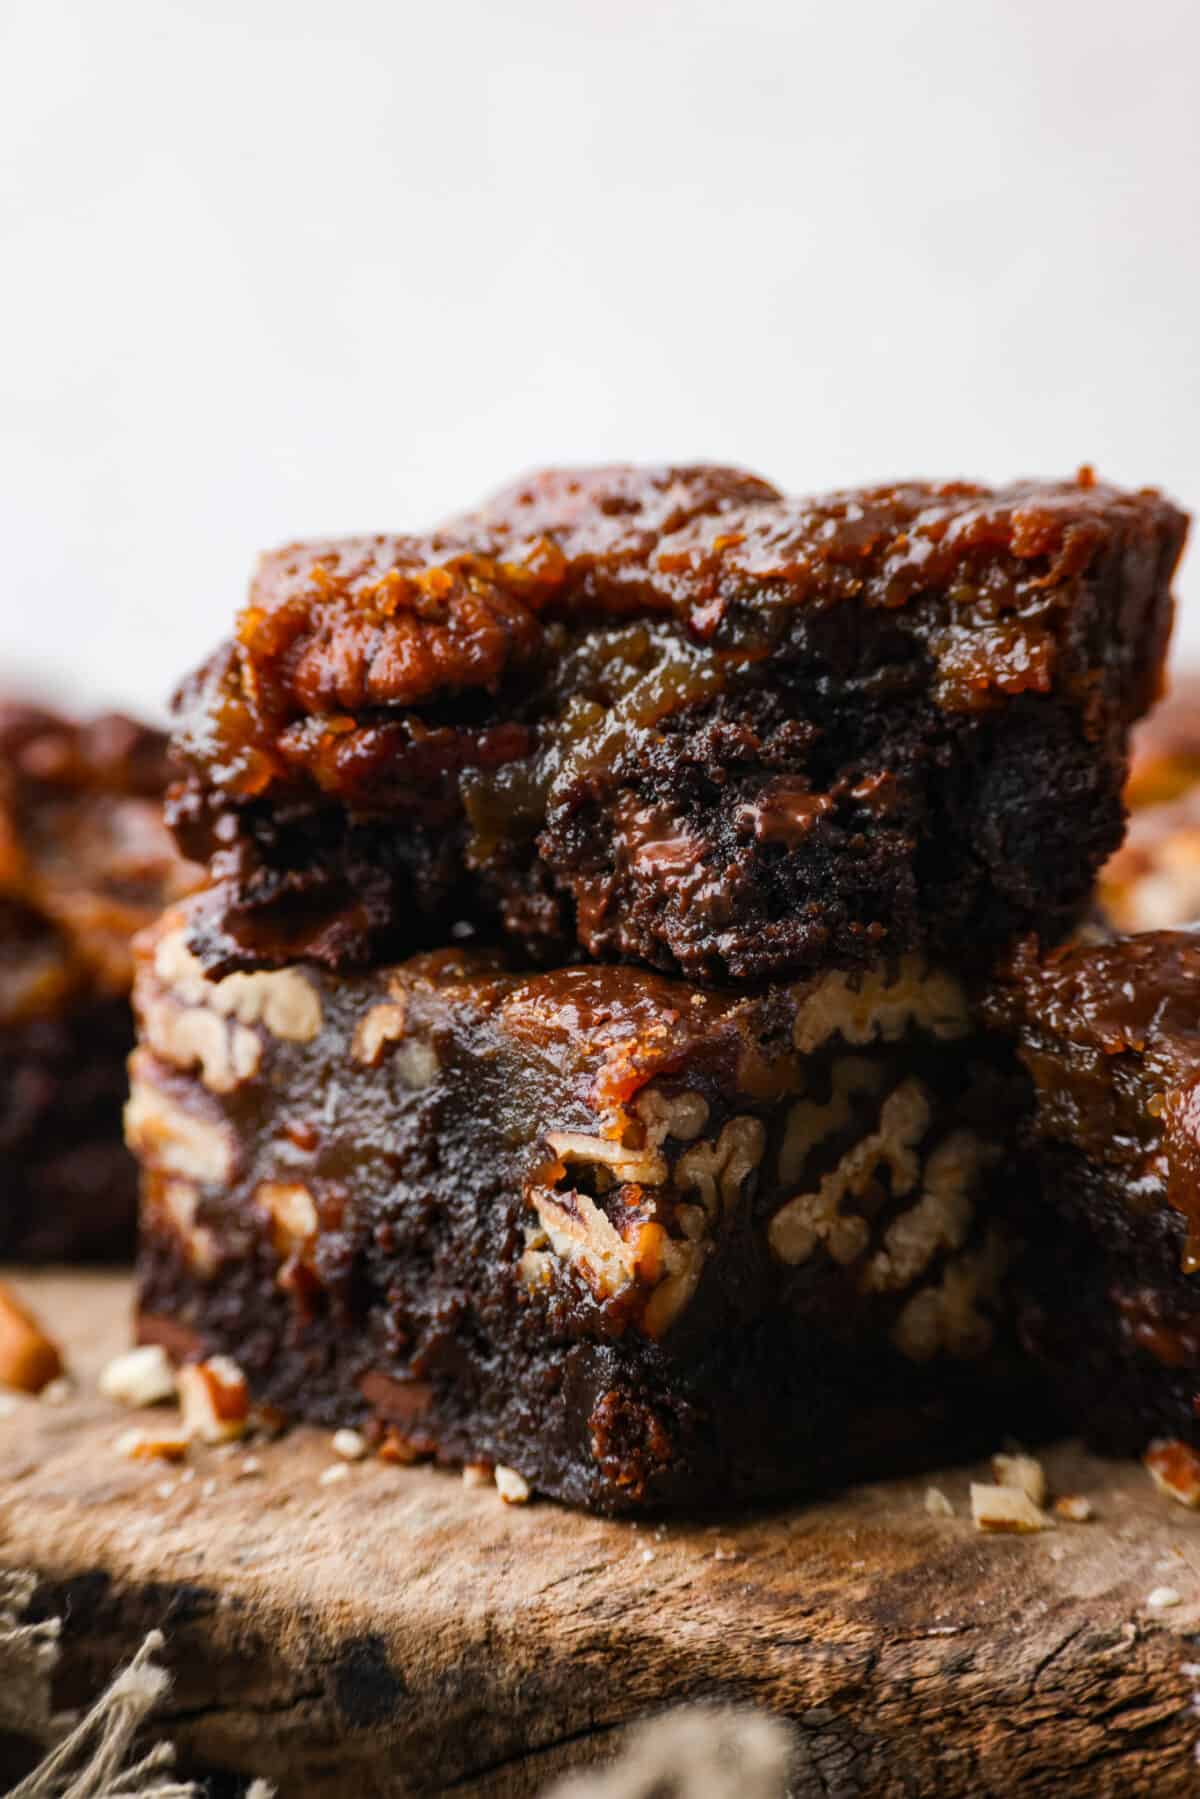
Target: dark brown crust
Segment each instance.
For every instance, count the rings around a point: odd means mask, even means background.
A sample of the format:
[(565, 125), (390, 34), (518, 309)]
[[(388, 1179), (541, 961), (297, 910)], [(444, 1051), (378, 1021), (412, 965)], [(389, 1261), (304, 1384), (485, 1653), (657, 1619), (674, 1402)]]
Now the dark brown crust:
[(79, 725), (31, 704), (0, 702), (0, 1158), (3, 1162), (0, 1254), (19, 1259), (120, 1257), (130, 1253), (137, 1177), (120, 1138), (126, 1059), (133, 1042), (128, 992), (132, 978), (130, 939), (168, 903), (195, 886), (198, 872), (182, 863), (162, 819), (162, 797), (167, 780), (165, 735), (113, 714)]
[(186, 952), (186, 914), (169, 917), (144, 951), (129, 1138), (145, 1163), (140, 1303), (150, 1335), (181, 1329), (195, 1351), (232, 1353), (259, 1399), (301, 1418), (367, 1427), (396, 1454), (511, 1464), (540, 1490), (602, 1510), (706, 1505), (809, 1488), (914, 1462), (998, 1426), (995, 1408), (1009, 1372), (994, 1307), (1006, 1249), (992, 1217), (990, 1132), (1002, 1132), (1015, 1098), (991, 1046), (972, 1034), (956, 984), (909, 968), (847, 981), (837, 976), (752, 998), (703, 991), (637, 969), (578, 967), (537, 976), (510, 974), (493, 958), (451, 950), (353, 978), (307, 968), (207, 985)]
[(518, 937), (536, 957), (630, 957), (702, 981), (774, 978), (926, 945), (953, 955), (1036, 928), (1048, 939), (1068, 929), (1120, 830), (1125, 731), (1157, 692), (1185, 517), (1156, 493), (1123, 493), (1090, 479), (989, 490), (965, 484), (915, 484), (792, 502), (737, 470), (604, 470), (542, 474), (428, 538), (376, 538), (293, 547), (265, 558), (234, 640), (183, 694), (177, 747), (188, 772), (173, 817), (188, 852), (211, 860), (216, 885), (197, 947), (211, 968), (279, 965), (302, 953), (335, 966), (365, 965), (443, 938), (449, 917)]
[(1100, 1448), (1118, 1453), (1138, 1449), (1156, 1435), (1200, 1444), (1196, 1406), (1200, 1383), (1200, 935), (1162, 931), (1063, 952), (1043, 962), (1025, 955), (987, 1001), (986, 1012), (997, 1029), (1012, 1032), (1032, 1082), (1035, 1102), (1013, 1191), (1031, 1202), (1029, 1230), (1035, 1246), (1019, 1266), (1018, 1283), (1024, 1341), (1046, 1368), (1070, 1425)]

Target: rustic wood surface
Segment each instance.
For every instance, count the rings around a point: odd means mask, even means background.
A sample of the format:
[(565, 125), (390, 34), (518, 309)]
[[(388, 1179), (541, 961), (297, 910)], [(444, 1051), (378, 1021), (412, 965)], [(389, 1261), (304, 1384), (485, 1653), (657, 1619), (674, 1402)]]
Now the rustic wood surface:
[[(729, 1521), (633, 1527), (583, 1517), (544, 1502), (513, 1509), (451, 1474), (364, 1462), (330, 1485), (318, 1478), (334, 1461), (325, 1434), (300, 1430), (280, 1442), (193, 1453), (194, 1473), (122, 1459), (112, 1445), (132, 1419), (96, 1394), (95, 1373), (125, 1341), (129, 1286), (117, 1276), (34, 1274), (16, 1282), (67, 1346), (77, 1389), (67, 1404), (27, 1401), (0, 1423), (0, 1564), (39, 1572), (38, 1609), (65, 1616), (63, 1701), (92, 1694), (152, 1624), (164, 1627), (176, 1684), (162, 1722), (187, 1762), (277, 1779), (283, 1795), (524, 1794), (610, 1750), (628, 1723), (675, 1701), (714, 1697), (755, 1703), (791, 1718), (798, 1734), (796, 1792), (803, 1795), (1180, 1794), (1200, 1786), (1192, 1662), (1200, 1663), (1200, 1519), (1157, 1494), (1139, 1467), (1097, 1461), (1066, 1444), (1043, 1456), (1056, 1491), (1088, 1494), (1098, 1518), (1027, 1538), (980, 1538), (967, 1519), (967, 1469), (930, 1477), (954, 1503), (954, 1519), (929, 1516), (923, 1479), (859, 1489), (823, 1504)], [(1148, 1594), (1169, 1585), (1182, 1599), (1167, 1611), (1147, 1607)]]

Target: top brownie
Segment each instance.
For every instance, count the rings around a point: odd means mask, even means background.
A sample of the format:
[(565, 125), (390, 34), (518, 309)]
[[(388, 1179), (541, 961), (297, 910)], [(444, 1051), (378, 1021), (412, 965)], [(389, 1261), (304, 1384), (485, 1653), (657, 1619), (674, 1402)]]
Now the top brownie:
[(915, 483), (795, 501), (736, 469), (613, 469), (543, 472), (427, 536), (382, 536), (290, 546), (264, 558), (232, 639), (182, 691), (177, 748), (184, 771), (171, 814), (185, 851), (210, 862), (213, 884), (192, 944), (214, 972), (312, 959), (342, 969), (445, 941), (454, 922), (519, 939), (531, 958), (621, 957), (705, 981), (779, 978), (917, 948), (972, 959), (1028, 930), (1054, 940), (1077, 920), (1099, 867), (1120, 838), (1128, 727), (1156, 698), (1171, 615), (1170, 580), (1185, 537), (1186, 517), (1155, 491), (1121, 492), (1091, 477), (993, 490), (966, 483)]

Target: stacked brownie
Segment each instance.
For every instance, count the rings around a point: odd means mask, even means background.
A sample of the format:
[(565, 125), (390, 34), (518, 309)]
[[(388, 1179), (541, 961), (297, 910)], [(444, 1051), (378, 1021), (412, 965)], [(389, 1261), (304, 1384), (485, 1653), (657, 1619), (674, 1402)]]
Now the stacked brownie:
[(1128, 730), (1157, 695), (1185, 519), (1162, 497), (1077, 480), (991, 490), (961, 483), (862, 490), (801, 503), (731, 469), (613, 470), (541, 475), (426, 535), (298, 545), (264, 559), (231, 641), (183, 691), (172, 818), (184, 849), (209, 863), (211, 883), (143, 941), (129, 1136), (145, 1167), (140, 1331), (187, 1357), (234, 1354), (258, 1397), (292, 1416), (366, 1427), (391, 1455), (504, 1465), (537, 1489), (601, 1509), (726, 1503), (894, 1469), (996, 1432), (1019, 1378), (1010, 1297), (1037, 1206), (1013, 1203), (1013, 1154), (1034, 1183), (1033, 1081), (1016, 1052), (1016, 945), (1065, 939), (1086, 912), (1098, 870), (1121, 838)]
[(121, 1116), (133, 1030), (129, 1001), (132, 935), (196, 883), (196, 872), (182, 864), (161, 817), (167, 774), (164, 737), (123, 717), (106, 716), (78, 725), (30, 704), (0, 703), (0, 1154), (3, 1158), (3, 1191), (0, 1197), (0, 1255), (26, 1258), (128, 1255), (133, 1239), (138, 1176), (121, 1138)]

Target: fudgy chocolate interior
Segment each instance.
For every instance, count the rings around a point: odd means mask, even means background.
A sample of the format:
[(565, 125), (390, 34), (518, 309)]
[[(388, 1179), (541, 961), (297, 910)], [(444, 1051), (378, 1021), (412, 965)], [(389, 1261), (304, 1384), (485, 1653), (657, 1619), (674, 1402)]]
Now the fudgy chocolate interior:
[(194, 793), (177, 801), (172, 815), (185, 845), (210, 855), (215, 884), (194, 947), (214, 969), (281, 964), (307, 955), (336, 966), (392, 959), (443, 939), (447, 919), (468, 921), (483, 938), (516, 937), (534, 961), (554, 965), (584, 947), (599, 958), (629, 957), (700, 980), (762, 980), (920, 945), (941, 953), (1005, 943), (1037, 919), (1051, 941), (1071, 926), (1087, 896), (1091, 875), (1120, 840), (1123, 765), (1115, 749), (1098, 756), (1069, 710), (1045, 698), (1014, 701), (1001, 718), (947, 717), (920, 702), (870, 704), (847, 683), (816, 705), (781, 686), (757, 694), (749, 675), (745, 692), (690, 707), (670, 721), (622, 721), (607, 767), (564, 762), (561, 739), (497, 770), (417, 778), (399, 816), (298, 797), (255, 801), (239, 811), (236, 830), (192, 830)]

